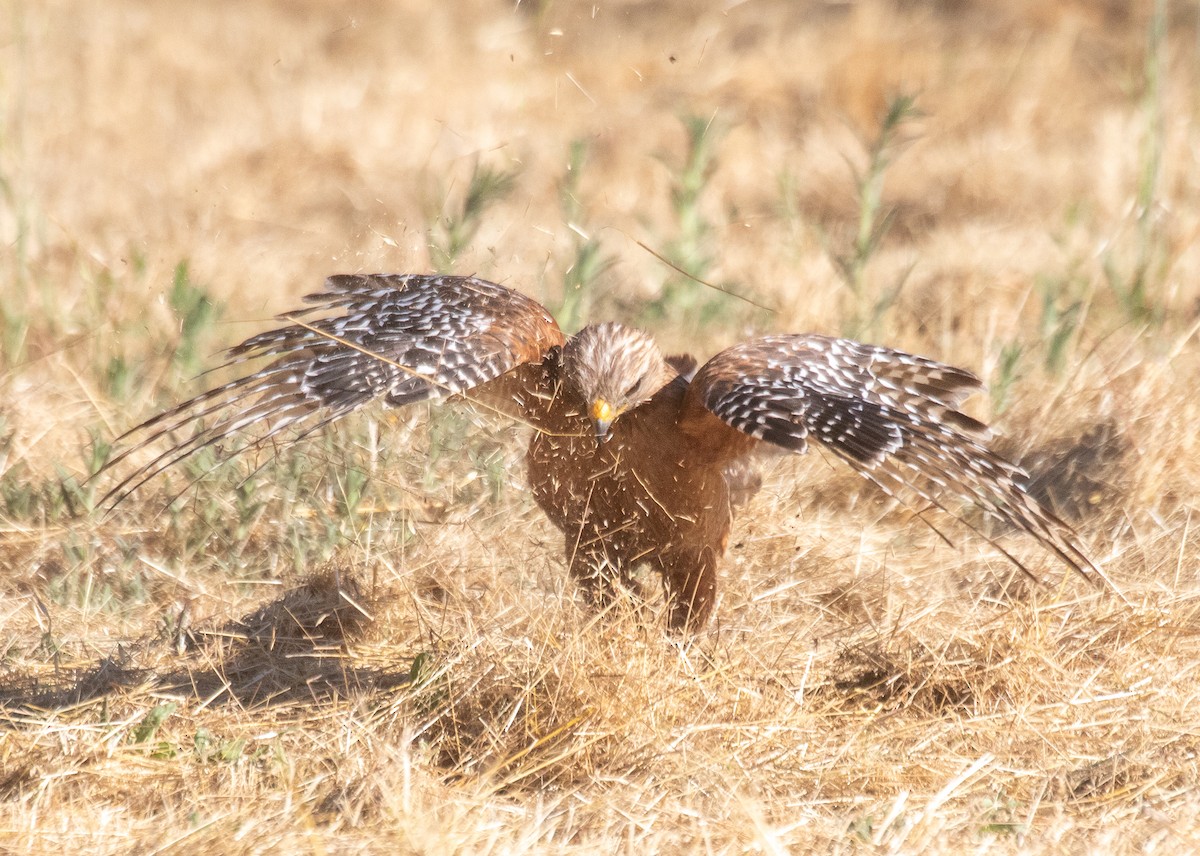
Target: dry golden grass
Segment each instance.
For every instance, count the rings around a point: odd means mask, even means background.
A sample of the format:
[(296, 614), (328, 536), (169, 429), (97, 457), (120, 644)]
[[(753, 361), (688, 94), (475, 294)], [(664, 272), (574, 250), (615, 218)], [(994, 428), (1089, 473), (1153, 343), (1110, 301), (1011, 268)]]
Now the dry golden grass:
[[(568, 852), (1193, 853), (1200, 849), (1200, 460), (1200, 195), (1200, 89), (1194, 4), (1139, 2), (679, 2), (218, 2), (14, 0), (0, 27), (0, 850), (31, 853)], [(1071, 520), (1132, 605), (1087, 589), (1019, 538), (999, 533), (1048, 583), (1026, 585), (994, 549), (953, 529), (953, 546), (822, 458), (781, 459), (736, 531), (715, 626), (689, 642), (667, 636), (655, 608), (596, 617), (572, 599), (555, 534), (520, 488), (521, 434), (459, 411), (363, 417), (266, 465), (247, 490), (225, 469), (165, 508), (186, 473), (145, 489), (111, 516), (86, 513), (93, 433), (106, 439), (198, 386), (188, 375), (335, 271), (424, 271), (476, 164), (518, 172), (512, 194), (490, 206), (454, 268), (511, 284), (555, 304), (584, 232), (598, 239), (611, 265), (585, 287), (585, 310), (637, 320), (673, 274), (637, 242), (666, 253), (685, 229), (671, 199), (686, 158), (685, 115), (712, 119), (717, 145), (693, 211), (707, 226), (705, 276), (773, 305), (773, 315), (723, 300), (718, 321), (657, 322), (664, 340), (707, 356), (753, 329), (841, 332), (903, 281), (869, 335), (980, 371), (994, 392), (974, 405), (1039, 477), (1038, 488)], [(836, 269), (860, 225), (853, 179), (898, 92), (919, 96), (883, 177), (892, 227), (867, 259), (858, 297)], [(179, 263), (231, 321), (184, 334), (166, 296)], [(565, 179), (573, 140), (590, 147), (575, 182)], [(1156, 5), (1170, 25), (1156, 48), (1148, 37)], [(190, 335), (200, 364), (172, 355)]]

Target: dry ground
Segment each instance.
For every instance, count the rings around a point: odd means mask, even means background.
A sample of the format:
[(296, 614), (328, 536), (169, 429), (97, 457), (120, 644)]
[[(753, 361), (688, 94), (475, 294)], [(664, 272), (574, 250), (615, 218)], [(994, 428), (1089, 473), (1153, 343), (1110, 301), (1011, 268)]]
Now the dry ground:
[[(912, 2), (546, 2), (8, 0), (0, 27), (0, 850), (19, 852), (853, 852), (1192, 853), (1200, 849), (1199, 423), (1200, 211), (1198, 16), (1190, 3), (1003, 0)], [(950, 526), (953, 546), (819, 456), (779, 461), (735, 534), (716, 625), (689, 643), (668, 637), (656, 613), (591, 616), (566, 585), (556, 536), (520, 489), (520, 434), (457, 410), (360, 417), (304, 447), (218, 471), (191, 488), (192, 468), (144, 489), (111, 516), (89, 513), (96, 485), (80, 485), (122, 429), (199, 387), (195, 373), (333, 271), (424, 271), (437, 266), (509, 282), (564, 314), (641, 321), (704, 357), (751, 330), (850, 332), (977, 369), (992, 387), (973, 410), (994, 423), (1131, 602), (1090, 590), (1017, 536), (995, 532), (1047, 581), (1026, 586), (992, 547)], [(774, 312), (689, 285), (640, 244)], [(869, 168), (888, 106), (912, 93), (919, 112), (903, 116)], [(463, 209), (472, 177), (491, 170), (512, 184)], [(883, 183), (878, 207), (855, 187), (873, 174)]]

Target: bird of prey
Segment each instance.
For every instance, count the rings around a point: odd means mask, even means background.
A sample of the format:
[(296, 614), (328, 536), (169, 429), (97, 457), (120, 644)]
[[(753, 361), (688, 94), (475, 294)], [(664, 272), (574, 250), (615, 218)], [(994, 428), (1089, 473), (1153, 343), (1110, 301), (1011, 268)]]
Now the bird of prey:
[(267, 359), (265, 366), (172, 408), (124, 434), (129, 446), (109, 466), (201, 419), (204, 427), (128, 473), (106, 498), (118, 503), (140, 485), (190, 455), (220, 442), (253, 434), (252, 446), (283, 436), (298, 438), (379, 398), (392, 407), (457, 395), (514, 417), (534, 429), (526, 457), (529, 489), (563, 537), (569, 572), (591, 602), (604, 606), (622, 589), (639, 589), (633, 573), (643, 562), (662, 573), (671, 628), (692, 631), (704, 626), (715, 605), (718, 563), (726, 550), (736, 506), (757, 488), (754, 453), (763, 444), (802, 453), (815, 441), (901, 502), (930, 504), (968, 523), (956, 506), (969, 502), (1032, 537), (1093, 583), (1104, 578), (1069, 527), (1025, 490), (1026, 473), (988, 448), (989, 429), (957, 408), (982, 385), (969, 371), (896, 350), (818, 335), (770, 335), (729, 347), (698, 368), (692, 357), (664, 356), (648, 333), (615, 323), (594, 324), (567, 338), (543, 306), (515, 290), (474, 277), (381, 274), (331, 276), (303, 310), (280, 317), (287, 325), (255, 335), (229, 350), (226, 367)]

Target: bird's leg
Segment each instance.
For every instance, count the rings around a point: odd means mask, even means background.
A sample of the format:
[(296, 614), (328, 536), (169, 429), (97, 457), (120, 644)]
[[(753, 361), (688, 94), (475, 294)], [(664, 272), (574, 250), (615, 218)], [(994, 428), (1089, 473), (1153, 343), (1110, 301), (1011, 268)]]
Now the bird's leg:
[(642, 604), (645, 594), (643, 584), (633, 576), (634, 566), (602, 550), (580, 550), (572, 557), (569, 568), (570, 577), (576, 581), (589, 604), (599, 609), (607, 608), (621, 593), (628, 593), (638, 607)]
[(578, 550), (572, 556), (571, 549), (572, 545), (568, 539), (568, 553), (570, 557), (569, 575), (579, 586), (587, 602), (594, 607), (601, 608), (607, 607), (612, 601), (616, 592), (614, 581), (619, 578), (620, 571), (603, 551), (587, 550)]
[(696, 631), (706, 623), (714, 606), (716, 593), (716, 573), (718, 558), (717, 550), (710, 546), (675, 549), (659, 555), (657, 562), (663, 575), (669, 611), (668, 623), (672, 630)]
[(635, 575), (636, 568), (634, 563), (624, 563), (621, 570), (620, 579), (622, 588), (627, 591), (639, 606), (645, 603), (648, 594), (645, 585), (642, 580), (638, 579)]

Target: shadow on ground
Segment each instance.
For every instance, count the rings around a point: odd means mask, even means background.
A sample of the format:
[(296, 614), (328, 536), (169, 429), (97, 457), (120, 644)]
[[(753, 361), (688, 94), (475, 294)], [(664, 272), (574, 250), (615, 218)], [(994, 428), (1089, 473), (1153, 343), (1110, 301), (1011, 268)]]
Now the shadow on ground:
[(169, 637), (161, 636), (118, 649), (89, 669), (54, 668), (50, 674), (17, 674), (0, 678), (0, 714), (16, 715), (75, 707), (116, 692), (138, 689), (190, 696), (210, 704), (234, 701), (245, 707), (352, 696), (409, 683), (411, 664), (401, 659), (396, 670), (364, 664), (347, 654), (346, 644), (364, 638), (373, 623), (369, 610), (374, 604), (354, 577), (332, 570), (323, 572), (249, 614), (216, 630), (179, 630)]

